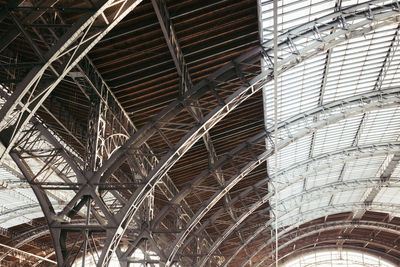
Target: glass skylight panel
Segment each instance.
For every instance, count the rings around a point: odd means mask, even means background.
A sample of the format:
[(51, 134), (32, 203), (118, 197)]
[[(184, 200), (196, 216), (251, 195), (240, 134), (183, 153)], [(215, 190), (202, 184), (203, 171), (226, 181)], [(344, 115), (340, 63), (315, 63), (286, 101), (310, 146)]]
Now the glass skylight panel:
[[(310, 1), (306, 1), (298, 0), (292, 1), (288, 0), (278, 1), (278, 23), (279, 25), (278, 30), (282, 31), (310, 21), (318, 17), (320, 17), (330, 13), (333, 8), (335, 4), (334, 1), (316, 1), (318, 0)], [(272, 1), (262, 1), (262, 17), (264, 33), (264, 39), (271, 39), (272, 37), (273, 24), (272, 23)]]
[[(278, 123), (293, 116), (324, 104), (381, 88), (387, 88), (400, 85), (399, 67), (400, 57), (397, 47), (398, 43), (391, 48), (391, 44), (397, 25), (390, 25), (360, 37), (349, 40), (304, 62), (280, 75), (278, 79)], [(396, 141), (400, 128), (400, 120), (397, 107), (357, 115), (320, 129), (314, 133), (302, 138), (280, 150), (277, 156), (280, 171), (284, 170), (296, 163), (315, 157), (354, 146)], [(306, 177), (302, 181), (280, 191), (279, 200), (287, 198), (304, 190), (343, 180), (365, 179), (374, 177), (385, 159), (384, 155), (366, 158), (360, 153), (360, 158), (332, 157), (332, 163), (328, 159), (320, 163), (325, 169), (313, 167), (311, 163), (296, 168), (297, 173), (293, 170), (279, 176), (279, 181), (296, 181), (296, 177)], [(279, 1), (278, 34), (322, 16), (334, 12), (335, 1), (288, 1)], [(308, 210), (323, 205), (362, 202), (369, 191), (364, 188), (353, 190), (336, 192), (318, 200), (307, 202), (307, 198), (301, 198), (302, 210)], [(273, 33), (272, 1), (263, 1), (262, 12), (263, 40), (271, 41)], [(274, 110), (273, 93), (273, 84), (269, 83), (264, 89), (264, 97), (266, 124), (269, 130), (273, 125)], [(298, 211), (292, 201), (278, 207), (288, 213), (280, 218), (288, 223), (294, 223), (293, 219)], [(310, 44), (313, 39), (301, 38), (293, 41), (297, 48)], [(274, 159), (270, 157), (267, 164), (270, 177), (273, 177), (274, 167)], [(342, 1), (342, 8), (366, 1)], [(281, 59), (288, 56), (291, 50), (279, 51)], [(287, 138), (289, 134), (279, 131), (280, 140)], [(305, 125), (300, 123), (298, 128), (290, 128), (294, 132), (299, 129), (304, 129)], [(324, 119), (325, 114), (311, 119)], [(394, 172), (400, 177), (400, 167)], [(355, 18), (352, 22), (361, 21), (361, 18)], [(323, 83), (326, 70), (326, 83)], [(384, 78), (381, 87), (379, 81)], [(334, 32), (335, 28), (328, 30)], [(273, 206), (273, 200), (269, 203)]]
[(316, 155), (324, 153), (331, 152), (341, 149), (351, 147), (353, 143), (358, 129), (361, 121), (362, 115), (359, 115), (345, 120), (342, 120), (337, 123), (321, 129), (316, 132), (315, 137), (315, 145), (313, 155)]
[(279, 210), (278, 208), (279, 227), (285, 227), (291, 225), (293, 225), (299, 218), (299, 209), (298, 207), (294, 209), (291, 210), (285, 209), (280, 206)]
[(391, 87), (400, 86), (399, 71), (400, 60), (399, 41), (399, 33), (397, 30), (397, 35), (393, 44), (394, 44), (390, 52), (389, 57), (381, 75), (382, 75), (384, 79), (382, 83), (382, 88), (387, 88)]
[(14, 189), (10, 190), (10, 194), (12, 192), (13, 196), (14, 194), (16, 198), (20, 198), (27, 202), (33, 203), (37, 203), (37, 200), (35, 195), (32, 189), (30, 188), (12, 188)]
[(399, 136), (400, 130), (400, 118), (398, 115), (400, 111), (400, 108), (388, 108), (390, 109), (379, 110), (367, 113), (364, 120), (363, 128), (358, 141), (360, 145), (366, 144), (379, 143), (385, 143), (392, 142), (396, 141)]
[[(344, 45), (333, 48), (330, 70), (328, 74), (324, 100), (329, 102), (346, 96), (350, 96), (368, 90), (368, 86), (373, 91), (379, 72), (377, 66), (381, 68), (388, 50), (388, 40), (393, 37), (393, 29), (386, 28), (359, 38), (353, 39), (349, 41)], [(375, 66), (376, 70), (373, 74), (371, 66)], [(351, 72), (347, 71), (351, 68)]]
[(400, 179), (400, 165), (397, 165), (395, 169), (392, 174), (392, 177)]
[[(321, 82), (323, 70), (323, 66), (319, 62), (324, 58), (320, 55), (316, 60), (304, 63), (286, 73), (282, 74), (278, 80), (279, 95), (278, 120), (284, 120), (294, 115), (308, 110), (317, 106), (319, 95), (319, 91), (321, 87)], [(273, 84), (271, 83), (264, 88), (265, 106), (265, 113), (267, 117), (273, 118)]]
[[(279, 171), (289, 167), (295, 162), (300, 162), (307, 159), (309, 155), (309, 149), (311, 140), (311, 136), (307, 136), (303, 138), (302, 138), (296, 142), (291, 144), (288, 146), (280, 150), (278, 154)], [(273, 173), (274, 160), (273, 157), (268, 161), (269, 171), (271, 173)]]
[(298, 194), (302, 192), (303, 190), (303, 182), (301, 181), (299, 181), (290, 186), (280, 190), (279, 193), (279, 198), (280, 200), (284, 200), (288, 198)]
[(385, 156), (376, 156), (378, 157), (373, 157), (361, 158), (347, 162), (346, 167), (343, 173), (342, 179), (345, 181), (351, 180), (353, 181), (359, 179), (365, 179), (374, 178), (380, 166), (385, 158)]
[(330, 203), (330, 196), (324, 195), (320, 195), (322, 194), (317, 195), (313, 194), (318, 197), (316, 199), (315, 197), (309, 201), (309, 199), (307, 199), (308, 201), (302, 204), (301, 205), (301, 212), (306, 213), (313, 210), (317, 209), (320, 207), (325, 207), (329, 205)]
[(389, 187), (391, 188), (383, 187), (377, 195), (374, 200), (374, 202), (381, 203), (385, 202), (388, 203), (399, 204), (400, 206), (400, 198), (398, 197), (400, 193), (400, 187), (393, 187), (395, 188)]
[(356, 190), (352, 190), (340, 192), (336, 193), (334, 198), (333, 200), (333, 204), (353, 203), (358, 203), (363, 202), (362, 197), (364, 196), (365, 190), (366, 189), (354, 189)]
[(331, 183), (337, 182), (339, 179), (343, 166), (343, 164), (336, 164), (329, 167), (330, 168), (327, 167), (323, 170), (319, 169), (320, 171), (313, 174), (307, 175), (306, 186), (306, 190), (325, 185)]

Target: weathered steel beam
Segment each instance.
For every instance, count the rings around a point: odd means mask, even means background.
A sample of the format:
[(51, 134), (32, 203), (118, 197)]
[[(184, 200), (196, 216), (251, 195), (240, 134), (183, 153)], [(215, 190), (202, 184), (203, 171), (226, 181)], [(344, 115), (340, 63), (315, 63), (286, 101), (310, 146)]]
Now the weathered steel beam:
[[(361, 202), (356, 202), (352, 203), (347, 203), (332, 205), (324, 206), (317, 209), (305, 212), (305, 214), (311, 215), (311, 217), (307, 217), (300, 215), (302, 214), (298, 215), (293, 218), (299, 221), (279, 232), (279, 238), (284, 235), (295, 229), (299, 226), (307, 222), (311, 218), (315, 218), (316, 213), (317, 214), (322, 216), (338, 213), (349, 211), (356, 209), (365, 209), (365, 203)], [(243, 267), (255, 256), (263, 250), (274, 242), (274, 237), (264, 242), (253, 252), (251, 256), (245, 259), (239, 266)], [(375, 203), (371, 208), (372, 210), (376, 209), (382, 211), (393, 212), (399, 208), (398, 205), (395, 205), (387, 203)], [(258, 261), (257, 266), (258, 266), (269, 257), (272, 256), (269, 254), (264, 256), (262, 259)], [(272, 225), (273, 221), (265, 224)], [(226, 266), (226, 264), (223, 265)]]
[[(12, 27), (4, 34), (0, 37), (0, 53), (12, 43), (21, 33), (19, 29), (13, 25), (15, 27)], [(31, 9), (27, 8), (28, 11), (30, 11), (28, 15), (24, 17), (24, 19), (20, 22), (23, 24), (31, 24), (44, 14), (46, 10), (45, 9), (37, 10), (33, 5)], [(39, 6), (46, 7), (51, 7), (55, 5), (60, 0), (43, 0), (36, 4)], [(19, 6), (19, 4), (23, 2), (24, 1), (17, 0), (19, 1), (15, 1), (14, 6), (11, 6), (5, 7), (4, 16), (5, 17), (9, 16), (13, 9)]]
[[(40, 66), (34, 67), (18, 85), (10, 97), (0, 110), (0, 128), (2, 131), (3, 139), (6, 149), (3, 153), (2, 157), (9, 152), (20, 137), (21, 132), (38, 109), (58, 84), (68, 73), (87, 53), (92, 48), (114, 27), (142, 1), (126, 0), (122, 1), (112, 0), (102, 0), (96, 5), (96, 9), (92, 12), (88, 12), (77, 22), (70, 28), (66, 32), (42, 57), (46, 61)], [(45, 72), (56, 68), (51, 64), (57, 60), (61, 60), (63, 64), (57, 71), (57, 75), (51, 76), (43, 79)], [(4, 119), (8, 117), (17, 110), (17, 118), (15, 123), (11, 126), (5, 124)], [(108, 18), (106, 24), (102, 23), (105, 27), (93, 27), (95, 20), (102, 20), (104, 16)], [(70, 53), (72, 56), (65, 56)], [(110, 14), (107, 11), (112, 10)]]
[[(314, 188), (309, 191), (302, 192), (294, 196), (280, 201), (280, 203), (284, 203), (286, 201), (291, 201), (297, 205), (293, 206), (291, 208), (287, 213), (297, 208), (301, 205), (297, 198), (302, 197), (306, 198), (306, 201), (311, 201), (320, 198), (326, 193), (332, 193), (336, 191), (342, 191), (351, 190), (355, 188), (369, 188), (381, 182), (376, 178), (370, 178), (372, 179), (356, 180), (349, 181), (349, 185), (344, 182), (337, 182)], [(333, 205), (329, 204), (329, 205), (304, 212), (288, 219), (296, 221), (296, 223), (292, 225), (286, 225), (283, 231), (279, 233), (279, 238), (301, 224), (314, 219), (335, 213), (346, 211), (351, 211), (353, 207), (357, 209), (362, 209), (366, 207), (365, 203), (361, 202), (357, 202), (355, 203), (348, 203)], [(247, 238), (245, 242), (238, 247), (236, 249), (230, 258), (227, 258), (225, 262), (220, 266), (227, 266), (238, 253), (253, 240), (264, 232), (272, 229), (274, 223), (273, 219), (269, 219), (267, 222), (263, 223)], [(396, 208), (387, 203), (377, 203), (376, 207), (380, 210), (384, 210), (392, 212)], [(393, 183), (393, 186), (398, 187), (399, 185), (399, 179), (396, 180), (398, 181)], [(255, 251), (248, 259), (249, 260), (256, 255)], [(267, 210), (272, 210), (270, 206)], [(271, 238), (269, 245), (273, 240)], [(388, 184), (388, 188), (392, 185)], [(304, 216), (308, 214), (308, 217)]]
[[(371, 230), (372, 231), (381, 231), (393, 235), (400, 235), (400, 229), (397, 225), (389, 223), (383, 222), (369, 221), (349, 220), (351, 221), (339, 221), (327, 222), (310, 226), (304, 228), (300, 228), (296, 230), (281, 236), (280, 240), (288, 240), (280, 243), (278, 250), (280, 250), (290, 245), (308, 237), (327, 231), (338, 230), (348, 227), (354, 227)], [(270, 258), (275, 252), (276, 248), (273, 247), (271, 251), (268, 255)], [(327, 237), (324, 236), (319, 238), (318, 242), (323, 242)], [(342, 235), (338, 233), (338, 240), (346, 240), (346, 238), (340, 237)], [(369, 242), (375, 242), (369, 237), (365, 238), (369, 238)], [(257, 266), (262, 265), (261, 261)]]
[[(344, 113), (328, 116), (329, 110), (334, 114), (335, 106), (338, 108), (343, 106), (338, 103), (329, 103), (329, 104), (316, 108), (317, 109), (324, 110), (325, 116), (321, 116), (320, 121), (312, 122), (312, 119), (316, 113), (312, 111), (306, 112), (307, 115), (303, 117), (307, 128), (298, 132), (290, 131), (290, 127), (292, 118), (281, 123), (278, 128), (281, 132), (290, 133), (286, 140), (282, 136), (282, 141), (277, 145), (280, 150), (284, 147), (306, 135), (310, 134), (321, 128), (337, 122), (341, 119), (334, 116), (343, 116), (342, 119), (362, 113), (367, 112), (370, 108), (362, 108), (355, 112), (354, 108), (358, 109), (360, 106), (342, 110)], [(218, 190), (203, 206), (195, 215), (191, 220), (189, 224), (185, 227), (185, 231), (178, 235), (176, 239), (173, 247), (175, 251), (178, 251), (180, 246), (183, 245), (185, 239), (188, 235), (197, 225), (197, 224), (206, 213), (219, 201), (219, 199), (237, 183), (274, 153), (273, 149), (269, 149), (250, 161), (239, 173), (234, 175), (230, 180), (225, 183), (223, 188)], [(255, 140), (264, 141), (267, 136), (266, 133), (273, 134), (273, 129), (267, 129), (265, 133), (262, 133), (253, 137), (245, 143), (240, 145), (229, 153), (226, 158), (232, 157), (245, 148), (257, 142), (254, 142)], [(192, 185), (198, 184), (208, 173), (205, 171), (193, 180), (192, 184), (183, 189), (176, 199), (181, 198), (191, 190)], [(351, 107), (354, 100), (359, 99), (360, 100), (364, 98), (359, 96), (348, 102), (349, 106), (346, 107)], [(256, 210), (261, 205), (267, 201), (267, 199), (257, 204), (252, 211)], [(380, 100), (374, 104), (378, 104), (381, 109), (381, 102)], [(225, 158), (220, 160), (219, 164), (224, 163)], [(209, 251), (213, 251), (216, 247), (214, 246), (209, 249)], [(298, 121), (295, 118), (301, 118), (298, 116), (294, 116), (294, 121)], [(373, 101), (368, 103), (374, 105)], [(339, 152), (342, 153), (347, 150), (344, 150)], [(290, 181), (286, 184), (292, 184)], [(241, 216), (242, 221), (245, 219)], [(338, 101), (344, 103), (345, 101)], [(258, 183), (256, 187), (260, 186)], [(158, 214), (161, 216), (162, 212)], [(351, 148), (347, 151), (350, 152)]]
[[(397, 7), (390, 5), (383, 5), (380, 1), (375, 1), (374, 16), (371, 21), (369, 4), (362, 4), (351, 7), (298, 27), (279, 37), (280, 49), (287, 47), (288, 33), (298, 39), (315, 36), (309, 29), (319, 28), (319, 32), (329, 31), (333, 25), (340, 24), (343, 17), (348, 19), (357, 17), (362, 21), (352, 25), (347, 25), (346, 29), (337, 30), (334, 34), (324, 36), (323, 40), (315, 38), (315, 42), (302, 49), (300, 54), (292, 54), (280, 61), (280, 73), (292, 68), (301, 62), (322, 52), (346, 40), (359, 36), (383, 26), (396, 23), (395, 17), (398, 16)], [(189, 131), (174, 147), (153, 170), (147, 178), (147, 184), (138, 189), (125, 207), (121, 209), (118, 215), (120, 225), (124, 231), (137, 210), (157, 183), (180, 157), (200, 138), (234, 108), (260, 89), (270, 78), (267, 71), (251, 81), (250, 86), (244, 86), (237, 90), (224, 101), (224, 105), (219, 106), (206, 115), (204, 120), (198, 125)], [(139, 147), (156, 132), (159, 127), (169, 121), (185, 107), (180, 104), (196, 101), (202, 93), (200, 89), (207, 90), (209, 81), (229, 71), (234, 72), (235, 64), (230, 63), (217, 71), (209, 77), (208, 81), (202, 81), (186, 94), (183, 102), (179, 100), (172, 103), (151, 122), (145, 126), (135, 134), (129, 138), (125, 145), (115, 152), (103, 165), (92, 178), (94, 181), (104, 179), (117, 168), (126, 158), (125, 154), (131, 146)], [(121, 233), (114, 233), (109, 236), (105, 245), (111, 249), (107, 252), (110, 256), (121, 238)], [(247, 58), (253, 58), (261, 52), (259, 47), (257, 49), (247, 53), (234, 61), (240, 65)], [(264, 45), (268, 52), (272, 43), (268, 43)], [(170, 255), (176, 254), (175, 248)], [(171, 263), (172, 255), (167, 264)]]

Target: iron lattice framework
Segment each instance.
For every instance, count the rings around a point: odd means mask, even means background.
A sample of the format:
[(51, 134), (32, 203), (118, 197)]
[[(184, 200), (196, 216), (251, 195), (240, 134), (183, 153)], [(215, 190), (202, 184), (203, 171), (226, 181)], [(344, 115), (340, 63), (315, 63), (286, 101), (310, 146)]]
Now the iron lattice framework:
[[(203, 59), (192, 60), (185, 52), (186, 46), (179, 19), (203, 9), (207, 10), (226, 3), (214, 1), (180, 15), (170, 13), (169, 1), (153, 0), (149, 4), (131, 0), (105, 1), (16, 1), (4, 5), (0, 14), (0, 21), (9, 28), (2, 31), (0, 50), (8, 62), (0, 73), (2, 105), (0, 111), (1, 167), (21, 179), (20, 183), (31, 188), (37, 200), (18, 209), (42, 209), (47, 227), (40, 224), (23, 234), (4, 233), (16, 250), (29, 243), (42, 248), (46, 253), (35, 266), (50, 258), (56, 260), (58, 266), (69, 266), (81, 259), (92, 258), (97, 266), (108, 266), (115, 253), (122, 267), (134, 263), (168, 266), (240, 266), (270, 264), (274, 263), (273, 230), (278, 227), (280, 258), (314, 245), (336, 242), (344, 247), (346, 240), (383, 247), (391, 259), (400, 258), (400, 252), (396, 244), (385, 245), (384, 234), (395, 236), (394, 243), (399, 240), (399, 223), (387, 219), (381, 221), (365, 218), (367, 209), (384, 212), (392, 219), (397, 213), (399, 203), (376, 200), (382, 189), (399, 189), (399, 175), (396, 171), (400, 153), (400, 139), (359, 141), (361, 126), (352, 133), (356, 140), (340, 148), (318, 153), (318, 133), (360, 117), (362, 126), (368, 114), (391, 112), (400, 106), (400, 84), (396, 83), (396, 71), (390, 83), (385, 83), (397, 54), (400, 6), (397, 1), (369, 1), (344, 7), (340, 1), (310, 19), (281, 30), (278, 35), (278, 75), (284, 77), (325, 54), (323, 77), (317, 80), (320, 92), (317, 105), (294, 113), (283, 114), (277, 124), (278, 143), (273, 143), (274, 125), (269, 122), (268, 101), (265, 128), (263, 122), (246, 134), (222, 132), (222, 139), (217, 132), (236, 122), (231, 116), (238, 110), (248, 112), (246, 120), (251, 118), (253, 104), (260, 98), (262, 89), (267, 97), (269, 83), (273, 80), (273, 41), (265, 37), (269, 34), (260, 14), (261, 40), (228, 57), (222, 52), (215, 57), (223, 57), (224, 62), (207, 70), (207, 75), (196, 75), (195, 70)], [(155, 25), (159, 27), (175, 73), (176, 93), (148, 120), (135, 119), (136, 113), (130, 110), (124, 99), (131, 95), (129, 81), (116, 85), (113, 80), (122, 80), (131, 74), (125, 73), (118, 77), (110, 77), (104, 69), (97, 49), (104, 54), (108, 33), (114, 38), (128, 33), (122, 32), (123, 25), (138, 16), (139, 22), (150, 7), (154, 12)], [(323, 101), (322, 96), (329, 87), (329, 67), (336, 48), (393, 28), (396, 34), (390, 35), (388, 51), (372, 88), (341, 94), (330, 101)], [(311, 139), (310, 154), (276, 170), (270, 169), (275, 148), (282, 155), (303, 141)], [(380, 161), (378, 171), (367, 176), (344, 179), (343, 171), (363, 159)], [(309, 177), (342, 167), (342, 172), (337, 180), (308, 187)], [(334, 203), (335, 194), (355, 191), (364, 189), (365, 197), (356, 201)], [(302, 210), (304, 205), (323, 199), (327, 195), (332, 196), (328, 204)], [(278, 176), (277, 190), (284, 193), (278, 198), (271, 189), (273, 175)], [(367, 230), (375, 235), (372, 241), (357, 233), (356, 228)], [(36, 241), (50, 234), (53, 249)], [(68, 102), (59, 96), (69, 91), (78, 96)], [(326, 218), (351, 211), (351, 216), (330, 221)], [(259, 13), (267, 12), (264, 7), (270, 2), (258, 1)], [(12, 250), (8, 250), (0, 256), (1, 262), (12, 254)], [(291, 251), (292, 244), (299, 244), (301, 249)], [(182, 179), (178, 171), (190, 173)], [(87, 116), (87, 122), (82, 123), (82, 112)], [(256, 1), (242, 1), (255, 7)], [(192, 156), (195, 161), (182, 167)], [(201, 163), (201, 152), (205, 155), (205, 164)], [(140, 73), (154, 66), (144, 66)], [(12, 187), (1, 182), (5, 190)], [(282, 18), (285, 14), (285, 7), (281, 7)], [(324, 218), (324, 222), (314, 222), (319, 218)], [(275, 216), (280, 223), (274, 226)], [(205, 167), (195, 170), (197, 164)]]

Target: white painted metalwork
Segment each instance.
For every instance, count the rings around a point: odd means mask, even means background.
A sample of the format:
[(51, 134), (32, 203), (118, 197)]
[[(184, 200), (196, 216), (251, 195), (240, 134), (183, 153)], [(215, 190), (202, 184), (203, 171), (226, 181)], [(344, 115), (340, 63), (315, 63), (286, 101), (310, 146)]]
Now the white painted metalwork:
[[(353, 112), (361, 107), (357, 105), (354, 110), (351, 105), (356, 102), (344, 100), (349, 110), (343, 106), (341, 101), (330, 103), (320, 109), (324, 111), (333, 110), (332, 115), (325, 116), (325, 119), (321, 116), (322, 121), (311, 122), (314, 112), (305, 112), (307, 116), (297, 115), (280, 124), (279, 130), (286, 132), (296, 132), (294, 131), (284, 131), (284, 129), (291, 129), (292, 121), (296, 128), (298, 125), (299, 120), (306, 123), (307, 128), (298, 130), (296, 134), (288, 134), (287, 138), (280, 141), (277, 146), (280, 150), (289, 145), (295, 140), (297, 140), (323, 127), (329, 126), (332, 123), (336, 123), (341, 120), (359, 114), (358, 112)], [(208, 201), (207, 205), (208, 209), (213, 206), (224, 193), (246, 175), (262, 163), (272, 155), (274, 147), (256, 157), (258, 158), (248, 164), (242, 169), (240, 173), (229, 180), (226, 186), (223, 190), (219, 191)], [(207, 257), (203, 258), (201, 264), (205, 264), (207, 259), (227, 236), (250, 215), (259, 207), (271, 199), (272, 192), (265, 196), (260, 200), (248, 208), (248, 210), (242, 214), (234, 224), (230, 225), (212, 246), (209, 250)], [(337, 151), (331, 155), (321, 155), (321, 158), (328, 159), (327, 165), (320, 166), (323, 170), (335, 164), (334, 155), (338, 156), (336, 162), (343, 163), (342, 155), (352, 155), (353, 152), (357, 153), (364, 151), (367, 157), (371, 156), (369, 149), (360, 149), (357, 147), (350, 148)], [(300, 181), (308, 176), (303, 174), (299, 177), (289, 175), (288, 177), (294, 177), (297, 179), (281, 179), (279, 191), (283, 190)], [(341, 112), (337, 114), (334, 107), (340, 108)], [(285, 169), (281, 174), (283, 176), (290, 171)], [(365, 107), (366, 109), (362, 108), (360, 112), (365, 112), (370, 109)], [(353, 97), (352, 100), (363, 99), (363, 97)], [(255, 185), (257, 187), (261, 186), (265, 180)], [(374, 150), (380, 146), (371, 145), (370, 148), (374, 147)], [(206, 206), (201, 209), (202, 214), (206, 210)], [(192, 218), (192, 229), (196, 218)], [(382, 107), (382, 103), (379, 99), (379, 106)], [(189, 232), (189, 227), (184, 231)], [(294, 169), (295, 171), (297, 166), (295, 163)], [(358, 103), (364, 103), (364, 100)], [(265, 132), (270, 132), (273, 130), (267, 131)], [(371, 105), (373, 102), (369, 102)], [(259, 138), (253, 138), (257, 140)], [(320, 108), (314, 109), (319, 110)]]
[[(379, 177), (389, 170), (391, 155), (400, 153), (398, 139), (400, 121), (398, 117), (400, 85), (396, 68), (400, 60), (397, 50), (399, 11), (398, 2), (376, 0), (362, 3), (347, 1), (339, 6), (333, 1), (282, 1), (277, 6), (279, 27), (272, 32), (269, 19), (260, 19), (263, 30), (262, 46), (248, 52), (221, 68), (193, 87), (187, 81), (181, 99), (174, 101), (153, 120), (138, 131), (116, 131), (103, 141), (109, 143), (108, 149), (93, 147), (94, 174), (86, 177), (84, 163), (58, 139), (45, 129), (35, 125), (30, 119), (50, 92), (100, 38), (141, 1), (100, 1), (97, 11), (84, 17), (89, 22), (79, 21), (45, 56), (49, 59), (45, 65), (32, 70), (0, 111), (1, 129), (12, 129), (9, 145), (1, 152), (9, 152), (31, 185), (50, 225), (53, 238), (60, 240), (60, 229), (103, 229), (107, 236), (98, 264), (103, 267), (109, 263), (125, 231), (133, 225), (138, 226), (136, 220), (138, 211), (148, 204), (147, 222), (153, 219), (155, 226), (172, 209), (183, 204), (185, 210), (177, 212), (182, 216), (180, 232), (176, 233), (171, 247), (158, 251), (159, 257), (168, 267), (175, 262), (177, 253), (188, 245), (194, 233), (206, 235), (204, 228), (225, 210), (217, 211), (212, 218), (203, 224), (202, 219), (222, 197), (232, 204), (238, 200), (228, 198), (228, 192), (241, 180), (258, 166), (268, 160), (268, 166), (278, 166), (269, 170), (277, 191), (275, 203), (271, 200), (272, 192), (267, 194), (237, 215), (232, 212), (233, 224), (228, 226), (218, 240), (206, 239), (210, 248), (199, 264), (204, 265), (226, 238), (259, 207), (268, 201), (275, 206), (275, 214), (280, 226), (292, 226), (297, 214), (307, 215), (303, 220), (342, 210), (353, 210), (357, 207), (372, 209), (381, 207), (385, 211), (392, 209), (375, 201), (369, 205), (361, 204), (366, 188), (392, 186), (388, 190), (396, 190), (396, 170), (389, 175), (392, 179), (382, 182)], [(218, 177), (221, 188), (208, 188), (216, 193), (192, 214), (184, 199), (213, 171), (206, 170), (179, 192), (166, 173), (201, 137), (207, 142), (214, 169), (222, 168), (223, 164), (230, 161), (228, 157), (217, 158), (213, 150), (209, 130), (234, 109), (264, 86), (267, 116), (274, 116), (275, 120), (266, 119), (266, 130), (230, 152), (231, 156), (264, 142), (264, 137), (270, 143), (266, 150), (250, 159), (238, 174)], [(161, 159), (149, 157), (148, 168), (143, 168), (142, 163), (130, 160), (129, 156), (142, 157), (140, 153), (152, 152), (145, 142), (155, 134), (163, 135), (160, 129), (185, 108), (190, 113), (206, 91), (218, 84), (219, 78), (235, 70), (240, 77), (241, 64), (250, 64), (263, 56), (265, 70), (248, 84), (244, 81), (241, 87), (224, 100), (217, 98), (220, 105), (213, 110), (193, 116), (198, 123), (184, 129), (187, 133), (182, 139), (171, 145), (170, 151)], [(142, 182), (128, 200), (114, 191), (100, 195), (97, 190), (125, 160), (142, 171)], [(89, 37), (85, 36), (97, 16), (105, 16), (104, 11), (111, 5), (120, 7), (109, 26)], [(40, 82), (45, 69), (55, 72), (51, 63), (70, 54), (72, 56), (50, 86), (41, 89)], [(191, 80), (176, 39), (170, 46), (179, 72), (187, 80)], [(154, 189), (159, 186), (171, 204), (153, 217)], [(13, 211), (29, 207), (36, 210), (31, 195), (22, 190), (14, 190), (23, 204), (13, 206)], [(67, 223), (83, 205), (87, 207), (86, 225)], [(269, 80), (282, 77), (274, 84), (280, 89), (274, 102), (279, 105), (272, 111)], [(260, 13), (269, 18), (271, 1), (261, 1)], [(50, 186), (59, 183), (70, 189), (57, 191), (49, 187), (43, 192), (41, 185)], [(16, 180), (8, 179), (0, 182), (3, 188), (9, 189)], [(28, 154), (31, 142), (41, 151)], [(331, 194), (330, 199), (315, 194), (316, 190)], [(57, 260), (63, 265), (62, 254), (57, 246)], [(19, 138), (24, 128), (33, 136)], [(161, 19), (168, 25), (166, 13), (160, 9)], [(176, 38), (174, 32), (166, 30), (167, 38)], [(239, 195), (246, 198), (252, 189), (246, 190)], [(364, 187), (360, 185), (365, 177), (371, 177)], [(111, 94), (99, 92), (99, 98), (106, 98)], [(264, 180), (254, 186), (267, 184), (271, 180)], [(154, 242), (149, 233), (145, 241)], [(247, 244), (253, 240), (248, 239), (243, 242)], [(155, 252), (160, 248), (153, 244)], [(103, 161), (102, 152), (107, 154)], [(12, 118), (11, 113), (19, 115)]]
[(318, 250), (300, 255), (281, 264), (284, 267), (294, 267), (311, 266), (309, 267), (318, 266), (341, 266), (346, 267), (359, 266), (374, 267), (372, 266), (381, 267), (394, 267), (395, 265), (388, 261), (369, 253), (346, 249), (341, 250), (337, 249), (325, 249), (321, 250)]
[[(274, 124), (273, 116), (278, 115), (278, 121), (284, 121), (295, 114), (321, 106), (333, 100), (338, 100), (363, 92), (379, 91), (400, 82), (398, 65), (400, 61), (399, 40), (399, 24), (392, 24), (372, 31), (359, 38), (350, 39), (280, 75), (279, 84), (279, 107), (276, 115), (273, 106), (273, 85), (268, 83), (264, 88), (265, 115), (267, 129)], [(366, 144), (375, 144), (382, 141), (393, 142), (398, 141), (400, 130), (399, 107), (363, 113), (317, 130), (308, 136), (296, 140), (291, 144), (280, 150), (277, 155), (280, 171), (285, 172), (297, 163), (299, 167), (278, 178), (282, 184), (292, 181), (292, 185), (279, 192), (281, 200), (319, 186), (341, 181), (345, 182), (357, 178), (376, 176), (384, 180), (389, 180), (399, 174), (398, 161), (395, 153), (384, 157), (362, 158), (353, 161), (336, 164), (311, 162), (316, 155), (322, 155), (350, 147), (356, 147)], [(304, 196), (296, 201), (303, 204), (296, 209), (297, 204), (293, 202), (285, 202), (270, 213), (271, 218), (276, 213), (288, 210), (293, 211), (279, 218), (289, 226), (295, 223), (295, 215), (327, 205), (336, 205), (348, 202), (364, 202), (368, 203), (379, 202), (398, 203), (396, 196), (400, 193), (399, 188), (383, 188), (376, 186), (369, 188), (355, 188), (351, 191), (338, 190), (311, 202)], [(278, 1), (279, 21), (279, 33), (289, 32), (303, 23), (311, 23), (326, 14), (360, 4), (368, 5), (371, 10), (370, 15), (374, 17), (376, 1), (320, 1)], [(260, 0), (262, 37), (266, 42), (273, 38), (273, 1)], [(299, 43), (295, 40), (296, 35), (287, 34), (289, 46), (279, 56), (284, 57), (286, 53), (300, 52), (299, 47), (307, 46), (313, 38)], [(335, 34), (352, 23), (360, 20), (359, 16), (348, 19), (343, 19), (341, 24), (331, 28), (331, 34)], [(273, 157), (268, 157), (267, 162), (269, 176), (273, 178), (275, 161)], [(296, 182), (296, 173), (304, 173), (304, 181)], [(271, 181), (268, 187), (273, 191), (275, 181)], [(315, 34), (323, 39), (318, 27)], [(298, 129), (289, 129), (292, 135)], [(286, 138), (282, 130), (280, 138)], [(319, 120), (319, 114), (312, 119)], [(267, 139), (267, 145), (274, 145)], [(273, 199), (270, 205), (277, 204)], [(393, 2), (394, 6), (398, 4), (397, 0)]]

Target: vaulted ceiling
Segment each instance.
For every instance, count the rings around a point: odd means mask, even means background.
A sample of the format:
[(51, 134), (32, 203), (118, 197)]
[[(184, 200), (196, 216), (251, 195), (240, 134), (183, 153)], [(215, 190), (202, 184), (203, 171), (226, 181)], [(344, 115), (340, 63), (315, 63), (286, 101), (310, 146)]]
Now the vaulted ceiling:
[[(0, 138), (1, 142), (0, 191), (0, 261), (2, 266), (68, 266), (86, 259), (99, 266), (105, 266), (111, 262), (184, 266), (268, 266), (275, 263), (276, 241), (279, 246), (279, 259), (283, 261), (312, 248), (345, 247), (371, 252), (399, 264), (400, 215), (398, 211), (400, 143), (399, 110), (400, 83), (398, 72), (399, 3), (395, 1), (278, 1), (277, 63), (274, 67), (273, 20), (273, 1), (263, 0), (226, 1), (104, 0), (19, 0), (0, 2)], [(278, 72), (278, 95), (274, 99), (273, 70)]]

